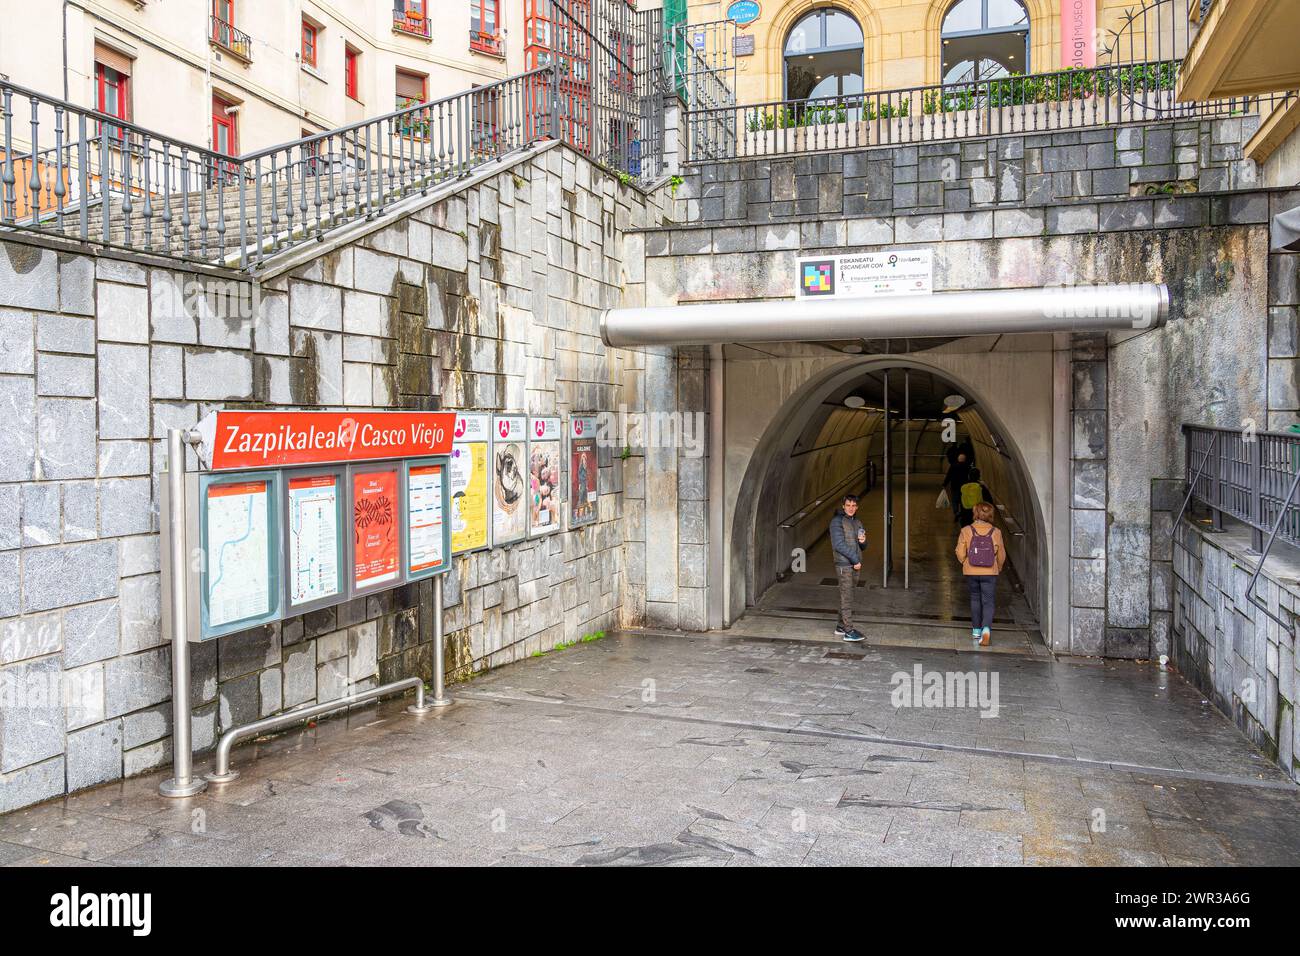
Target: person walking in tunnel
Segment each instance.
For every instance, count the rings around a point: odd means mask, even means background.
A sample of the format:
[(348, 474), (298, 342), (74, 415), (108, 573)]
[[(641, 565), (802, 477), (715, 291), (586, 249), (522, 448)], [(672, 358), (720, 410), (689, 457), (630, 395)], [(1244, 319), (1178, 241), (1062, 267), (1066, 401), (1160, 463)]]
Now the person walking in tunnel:
[(991, 523), (995, 512), (991, 504), (981, 501), (973, 506), (973, 522), (960, 530), (955, 551), (957, 559), (961, 562), (963, 575), (970, 594), (972, 637), (981, 647), (991, 644), (991, 625), (994, 613), (996, 582), (1005, 562), (1006, 555), (1001, 531)]
[(981, 474), (979, 469), (973, 467), (969, 470), (967, 482), (960, 486), (960, 503), (959, 526), (964, 527), (972, 523), (974, 515), (972, 510), (979, 502), (993, 503), (991, 495), (981, 480)]
[(961, 513), (961, 489), (969, 480), (969, 475), (971, 467), (970, 461), (965, 452), (959, 450), (952, 460), (943, 480), (943, 487), (947, 492), (953, 513), (954, 521), (960, 523)]
[(859, 501), (857, 495), (846, 495), (830, 522), (829, 531), (839, 588), (840, 610), (835, 634), (850, 642), (864, 641), (864, 635), (853, 627), (852, 621), (854, 596), (861, 567), (862, 554), (866, 541), (866, 531), (860, 520), (856, 517)]

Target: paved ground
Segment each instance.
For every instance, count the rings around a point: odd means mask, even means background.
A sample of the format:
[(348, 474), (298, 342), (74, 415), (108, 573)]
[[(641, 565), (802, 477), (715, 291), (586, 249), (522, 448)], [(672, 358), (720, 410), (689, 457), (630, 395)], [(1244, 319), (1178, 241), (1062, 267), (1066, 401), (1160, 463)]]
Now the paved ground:
[[(1294, 864), (1300, 857), (1300, 795), (1179, 677), (1151, 665), (1061, 661), (915, 648), (849, 647), (796, 641), (620, 634), (493, 671), (456, 690), (457, 705), (433, 717), (407, 717), (395, 701), (234, 753), (242, 778), (190, 801), (166, 802), (156, 795), (157, 776), (137, 778), (0, 818), (0, 862), (140, 864), (781, 864)], [(918, 665), (926, 672), (997, 673), (999, 716), (984, 719), (971, 707), (893, 707), (890, 676)]]

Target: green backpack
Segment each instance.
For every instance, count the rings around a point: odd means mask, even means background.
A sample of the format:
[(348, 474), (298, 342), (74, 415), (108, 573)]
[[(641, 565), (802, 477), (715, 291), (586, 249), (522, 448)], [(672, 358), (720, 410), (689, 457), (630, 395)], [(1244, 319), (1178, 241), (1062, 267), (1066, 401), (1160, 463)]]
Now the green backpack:
[(982, 487), (979, 482), (968, 482), (960, 487), (961, 504), (963, 509), (971, 509), (977, 504), (983, 501)]

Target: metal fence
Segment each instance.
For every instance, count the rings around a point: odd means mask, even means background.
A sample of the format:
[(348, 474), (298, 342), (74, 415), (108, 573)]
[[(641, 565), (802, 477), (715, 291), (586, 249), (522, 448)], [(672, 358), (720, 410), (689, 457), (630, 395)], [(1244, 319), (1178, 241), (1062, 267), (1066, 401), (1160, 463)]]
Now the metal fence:
[(1225, 516), (1241, 521), (1251, 528), (1254, 549), (1265, 551), (1267, 534), (1300, 548), (1300, 498), (1296, 494), (1300, 479), (1300, 433), (1254, 432), (1204, 426), (1184, 425), (1186, 474), (1188, 482), (1188, 496), (1209, 509), (1211, 522), (1215, 528), (1222, 528)]
[(686, 121), (688, 161), (748, 157), (1094, 127), (1175, 119), (1226, 117), (1266, 112), (1295, 94), (1281, 93), (1197, 103), (1178, 102), (1175, 95), (1181, 60), (1116, 65), (1002, 77), (975, 82), (922, 86), (879, 92), (689, 110)]
[(558, 126), (561, 104), (547, 103), (540, 117), (528, 94), (549, 67), (236, 158), (188, 144), (107, 115), (60, 101), (7, 82), (0, 82), (0, 226), (39, 231), (131, 250), (252, 269), (274, 253), (323, 236), (325, 231), (356, 220), (372, 218), (393, 203), (514, 152)]
[(686, 106), (687, 139), (697, 155), (710, 159), (735, 155), (738, 128), (735, 108), (737, 72), (735, 53), (737, 27), (735, 21), (723, 20), (703, 23), (681, 24), (675, 28), (670, 45), (674, 88)]

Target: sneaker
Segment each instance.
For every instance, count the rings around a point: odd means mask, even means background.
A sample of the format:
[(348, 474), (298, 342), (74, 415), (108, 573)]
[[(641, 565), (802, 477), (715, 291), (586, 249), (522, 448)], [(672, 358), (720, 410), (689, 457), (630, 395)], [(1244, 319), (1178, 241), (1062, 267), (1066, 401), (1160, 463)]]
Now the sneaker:
[(981, 634), (980, 646), (989, 646), (991, 642), (991, 633), (989, 628), (983, 628)]
[(847, 642), (861, 642), (865, 640), (864, 635), (855, 629), (851, 629), (843, 634), (843, 639)]
[(837, 625), (835, 629), (835, 636), (840, 637), (846, 637), (849, 632), (841, 625)]
[(971, 634), (972, 640), (979, 641), (981, 637), (982, 631), (978, 628), (972, 628)]

